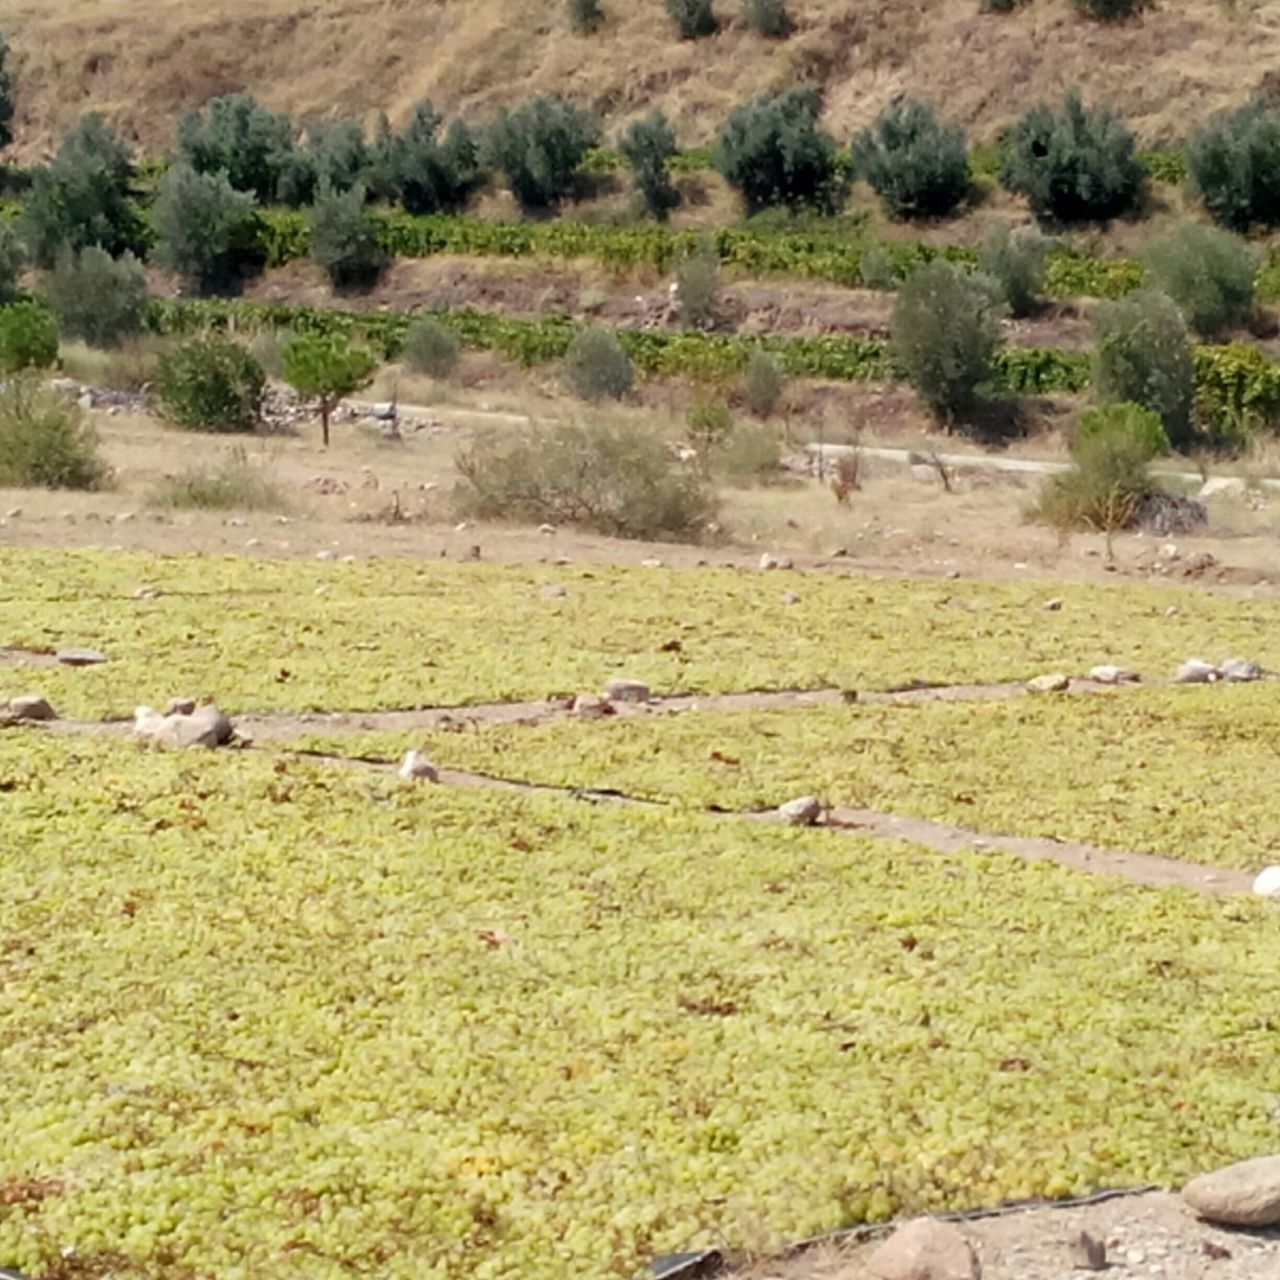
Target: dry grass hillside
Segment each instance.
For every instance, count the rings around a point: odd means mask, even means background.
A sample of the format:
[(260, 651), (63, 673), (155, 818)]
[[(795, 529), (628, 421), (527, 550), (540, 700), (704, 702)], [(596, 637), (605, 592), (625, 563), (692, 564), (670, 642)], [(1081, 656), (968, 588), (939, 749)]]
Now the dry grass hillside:
[(770, 45), (741, 24), (739, 0), (716, 0), (725, 28), (710, 40), (684, 44), (674, 37), (662, 0), (604, 0), (609, 22), (595, 38), (568, 35), (563, 0), (203, 0), (0, 0), (0, 24), (12, 43), (20, 91), (18, 155), (32, 159), (82, 110), (100, 108), (150, 150), (168, 143), (175, 113), (212, 95), (247, 89), (271, 106), (294, 114), (385, 111), (399, 119), (423, 96), (483, 121), (501, 103), (537, 92), (561, 92), (591, 104), (615, 122), (659, 102), (677, 118), (686, 144), (707, 141), (732, 104), (757, 91), (807, 80), (826, 89), (830, 125), (843, 139), (903, 90), (926, 95), (979, 136), (989, 134), (1034, 100), (1076, 84), (1121, 110), (1149, 145), (1178, 139), (1195, 121), (1249, 96), (1280, 61), (1280, 0), (1164, 0), (1141, 20), (1112, 29), (1077, 18), (1068, 0), (1032, 0), (1014, 15), (983, 14), (978, 0), (790, 0), (799, 28), (790, 41)]

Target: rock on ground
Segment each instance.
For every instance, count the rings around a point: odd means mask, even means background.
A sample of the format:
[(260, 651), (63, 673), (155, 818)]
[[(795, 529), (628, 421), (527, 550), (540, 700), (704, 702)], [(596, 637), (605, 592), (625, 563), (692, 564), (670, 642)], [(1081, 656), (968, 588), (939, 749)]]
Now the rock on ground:
[(1183, 1199), (1201, 1218), (1224, 1225), (1258, 1228), (1280, 1224), (1280, 1154), (1240, 1162), (1194, 1179), (1182, 1190)]
[(806, 796), (788, 802), (779, 807), (777, 813), (782, 820), (793, 826), (814, 826), (822, 816), (823, 806), (820, 800), (813, 796)]
[(206, 705), (189, 714), (162, 715), (147, 707), (140, 707), (135, 711), (134, 733), (162, 748), (170, 750), (182, 750), (199, 747), (214, 748), (226, 745), (233, 738), (234, 728), (230, 719), (214, 705)]
[(1270, 898), (1280, 898), (1280, 865), (1272, 865), (1260, 872), (1253, 882), (1252, 890), (1255, 895)]
[(397, 773), (400, 778), (407, 781), (426, 781), (432, 783), (439, 783), (439, 772), (436, 766), (424, 758), (417, 750), (410, 750), (406, 754)]
[(609, 698), (587, 693), (583, 693), (574, 698), (571, 708), (571, 713), (578, 717), (586, 719), (603, 718), (617, 713)]
[(977, 1256), (965, 1235), (955, 1225), (931, 1219), (918, 1219), (901, 1226), (868, 1258), (868, 1271), (877, 1280), (979, 1280), (981, 1273)]
[(50, 703), (41, 695), (26, 695), (11, 700), (7, 705), (7, 713), (12, 719), (31, 721), (49, 721), (57, 719), (56, 712)]
[(623, 678), (614, 678), (607, 681), (603, 697), (613, 702), (636, 703), (648, 703), (652, 697), (650, 687), (642, 681)]
[(1068, 691), (1070, 684), (1070, 680), (1065, 674), (1053, 673), (1037, 677), (1027, 682), (1026, 689), (1032, 693), (1051, 693)]
[(1109, 664), (1104, 664), (1093, 668), (1089, 673), (1089, 678), (1096, 683), (1111, 685), (1118, 685), (1128, 683), (1135, 683), (1139, 681), (1138, 675), (1121, 667)]
[(1175, 673), (1174, 682), (1180, 684), (1197, 684), (1214, 682), (1220, 677), (1217, 667), (1201, 659), (1193, 658), (1180, 665)]
[(1260, 680), (1264, 674), (1259, 663), (1253, 661), (1239, 658), (1232, 658), (1222, 664), (1218, 671), (1222, 678), (1230, 682), (1252, 682)]
[(87, 648), (67, 648), (57, 651), (55, 658), (59, 664), (76, 667), (102, 664), (107, 661), (106, 656), (99, 651)]

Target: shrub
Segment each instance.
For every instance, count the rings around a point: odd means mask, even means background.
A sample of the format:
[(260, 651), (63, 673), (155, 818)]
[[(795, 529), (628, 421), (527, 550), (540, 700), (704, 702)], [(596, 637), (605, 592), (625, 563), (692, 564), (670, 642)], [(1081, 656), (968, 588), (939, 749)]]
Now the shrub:
[(266, 329), (254, 336), (248, 347), (250, 354), (259, 364), (268, 378), (275, 379), (283, 379), (284, 373), (283, 351), (286, 345), (293, 340), (293, 335), (287, 331)]
[(1009, 190), (1026, 196), (1037, 218), (1072, 222), (1111, 218), (1133, 207), (1142, 189), (1144, 173), (1136, 158), (1133, 134), (1105, 108), (1086, 110), (1078, 92), (1067, 93), (1060, 114), (1044, 105), (1036, 106), (1016, 124), (1007, 136), (999, 180)]
[(365, 189), (359, 186), (340, 194), (326, 185), (320, 189), (310, 215), (309, 258), (324, 270), (335, 289), (366, 288), (374, 284), (387, 266), (388, 259), (380, 244), (377, 224), (365, 206)]
[(1153, 0), (1071, 0), (1076, 10), (1086, 16), (1099, 21), (1110, 22), (1123, 21), (1135, 16), (1152, 5)]
[(137, 392), (154, 383), (163, 351), (162, 341), (144, 334), (126, 338), (117, 346), (110, 349), (92, 348), (82, 342), (65, 342), (60, 345), (60, 366), (65, 376), (78, 382), (100, 388)]
[(486, 180), (481, 158), (481, 150), (467, 125), (460, 119), (455, 119), (441, 135), (444, 120), (428, 100), (418, 104), (403, 132), (397, 138), (389, 135), (381, 142), (378, 156), (370, 162), (384, 171), (380, 181), (385, 188), (384, 194), (399, 201), (410, 214), (457, 213), (463, 211)]
[(858, 282), (868, 289), (890, 292), (896, 289), (899, 282), (888, 252), (882, 246), (873, 246), (864, 252), (858, 266)]
[(686, 430), (688, 438), (705, 463), (711, 453), (726, 442), (732, 433), (734, 425), (729, 407), (725, 403), (712, 401), (693, 404), (686, 414)]
[(78, 252), (65, 248), (43, 284), (43, 294), (65, 336), (81, 339), (98, 349), (116, 347), (127, 337), (141, 332), (147, 298), (147, 282), (142, 266), (132, 254), (126, 253), (116, 260), (99, 247), (89, 247)]
[(794, 25), (789, 12), (783, 0), (744, 0), (743, 9), (744, 19), (749, 27), (762, 37), (770, 39), (784, 39), (792, 33)]
[(540, 97), (512, 112), (501, 111), (486, 138), (485, 152), (492, 166), (503, 171), (518, 202), (527, 212), (554, 208), (571, 192), (577, 170), (588, 148), (599, 145), (601, 135), (599, 123), (589, 111), (559, 100)]
[(782, 471), (780, 440), (775, 429), (765, 423), (737, 423), (712, 457), (712, 471), (728, 483), (741, 486), (765, 483), (778, 479)]
[(0, 220), (0, 306), (15, 300), (18, 291), (17, 287), (19, 277), (25, 264), (26, 257), (24, 248), (16, 227), (12, 221)]
[(651, 115), (632, 124), (619, 142), (619, 150), (632, 168), (635, 182), (649, 212), (660, 221), (665, 221), (670, 213), (680, 202), (680, 195), (671, 180), (668, 164), (677, 151), (677, 140), (674, 130), (661, 110), (656, 108)]
[(284, 348), (283, 355), (285, 380), (302, 396), (317, 399), (321, 414), (323, 446), (328, 449), (330, 441), (330, 421), (332, 412), (340, 400), (352, 394), (371, 380), (377, 367), (377, 361), (369, 351), (349, 346), (345, 338), (339, 335), (317, 335), (300, 336)]
[(754, 348), (750, 355), (743, 376), (742, 390), (744, 399), (750, 411), (758, 417), (767, 418), (774, 413), (781, 399), (785, 386), (785, 380), (781, 363), (777, 357), (759, 348)]
[(714, 34), (718, 29), (718, 22), (715, 16), (711, 0), (665, 0), (666, 8), (676, 27), (681, 39), (696, 39)]
[(583, 331), (572, 340), (566, 355), (566, 375), (573, 392), (584, 400), (623, 399), (633, 388), (634, 376), (631, 361), (611, 331), (603, 328), (592, 328)]
[(1129, 437), (1149, 460), (1170, 451), (1170, 443), (1162, 421), (1157, 414), (1141, 406), (1125, 402), (1087, 408), (1078, 418), (1072, 438), (1073, 453), (1088, 447), (1089, 442), (1104, 435)]
[(681, 322), (688, 328), (706, 328), (713, 324), (717, 315), (720, 298), (720, 280), (718, 254), (713, 239), (702, 238), (693, 252), (682, 259), (676, 270), (676, 296)]
[(211, 337), (190, 342), (165, 355), (160, 361), (155, 388), (161, 414), (169, 421), (182, 428), (220, 432), (249, 432), (258, 426), (266, 380), (264, 371), (248, 351), (225, 338)]
[(603, 24), (605, 15), (598, 0), (568, 0), (568, 10), (570, 26), (575, 33), (582, 35), (594, 34)]
[(456, 335), (437, 320), (426, 318), (414, 322), (407, 330), (401, 354), (404, 362), (413, 371), (437, 379), (447, 378), (454, 372), (459, 358), (460, 344)]
[(1280, 224), (1280, 113), (1259, 98), (1237, 110), (1214, 118), (1196, 134), (1187, 148), (1186, 159), (1192, 183), (1213, 219), (1223, 226), (1242, 232), (1257, 224), (1270, 227)]
[(454, 495), (460, 514), (468, 517), (579, 526), (607, 535), (627, 538), (697, 540), (716, 510), (713, 497), (702, 476), (679, 464), (664, 441), (657, 434), (633, 424), (594, 423), (590, 425), (567, 424), (516, 431), (504, 430), (484, 434), (457, 460), (462, 481)]
[(13, 140), (12, 123), (14, 115), (13, 78), (6, 65), (8, 49), (3, 33), (0, 33), (0, 150), (9, 145)]
[(265, 205), (281, 198), (281, 180), (292, 164), (294, 153), (292, 129), (287, 116), (271, 113), (245, 93), (211, 99), (203, 111), (188, 112), (178, 121), (178, 154), (197, 174), (224, 176), (235, 191), (251, 193)]
[(52, 367), (57, 361), (59, 332), (55, 316), (43, 305), (33, 301), (19, 301), (0, 308), (0, 375), (8, 375), (26, 369)]
[(887, 107), (873, 127), (861, 133), (854, 145), (855, 163), (859, 172), (875, 190), (892, 218), (903, 219), (944, 216), (953, 210), (967, 194), (970, 178), (964, 133), (958, 128), (940, 123), (930, 105), (910, 98)]
[(283, 182), (293, 185), (294, 190), (280, 192), (286, 204), (306, 204), (314, 192), (327, 187), (336, 192), (348, 191), (363, 184), (370, 162), (370, 155), (361, 124), (351, 120), (312, 123), (308, 128), (305, 150), (294, 152), (303, 162), (286, 171)]
[(1023, 317), (1033, 314), (1039, 307), (1044, 282), (1045, 260), (1049, 242), (1034, 229), (1028, 228), (1012, 231), (1006, 222), (993, 225), (986, 235), (980, 250), (978, 264), (980, 272), (994, 282), (1004, 303), (1013, 317)]
[(261, 464), (253, 462), (243, 448), (237, 447), (229, 452), (217, 465), (196, 464), (176, 475), (166, 477), (157, 486), (151, 497), (151, 505), (169, 509), (227, 511), (279, 511), (287, 509), (288, 504), (282, 491)]
[(49, 392), (30, 377), (18, 377), (0, 385), (0, 486), (76, 490), (91, 490), (103, 487), (108, 471), (99, 454), (96, 436), (79, 410)]
[(172, 165), (161, 181), (151, 216), (156, 235), (155, 262), (179, 275), (202, 293), (234, 284), (239, 278), (261, 267), (263, 258), (258, 242), (258, 219), (253, 195), (235, 191), (224, 174), (198, 173), (186, 164)]
[(1064, 532), (1079, 529), (1110, 533), (1133, 526), (1145, 501), (1158, 491), (1147, 470), (1152, 456), (1151, 441), (1143, 430), (1115, 424), (1111, 428), (1077, 434), (1073, 449), (1073, 467), (1046, 480), (1033, 513), (1036, 518)]
[(813, 89), (796, 88), (779, 95), (766, 94), (734, 109), (721, 133), (713, 155), (713, 166), (740, 194), (751, 214), (770, 207), (800, 208), (807, 205), (823, 213), (834, 213), (844, 195), (845, 183), (837, 168), (835, 142), (818, 124), (819, 100)]
[(1172, 446), (1180, 450), (1192, 441), (1193, 362), (1186, 325), (1174, 302), (1162, 294), (1142, 289), (1116, 301), (1099, 303), (1094, 313), (1095, 348), (1093, 378), (1096, 393), (1103, 403), (1130, 402), (1155, 412), (1161, 419)]
[(84, 115), (66, 136), (52, 163), (35, 171), (22, 207), (21, 230), (32, 260), (44, 270), (52, 267), (64, 246), (77, 250), (96, 244), (113, 256), (143, 248), (144, 232), (142, 218), (129, 196), (133, 170), (130, 152), (99, 115)]
[(1252, 314), (1256, 263), (1246, 243), (1225, 230), (1187, 222), (1148, 244), (1142, 260), (1153, 285), (1175, 300), (1191, 329), (1206, 339), (1217, 339), (1229, 330), (1245, 323)]
[(893, 319), (892, 346), (894, 356), (926, 405), (941, 418), (951, 421), (974, 405), (980, 386), (990, 378), (992, 358), (1000, 337), (988, 289), (948, 262), (936, 261), (905, 282), (897, 294)]
[(1208, 435), (1210, 444), (1218, 448), (1236, 449), (1248, 444), (1259, 431), (1275, 431), (1280, 422), (1280, 366), (1272, 364), (1254, 344), (1232, 343), (1223, 346), (1201, 348), (1193, 353), (1195, 380), (1194, 410), (1196, 422)]

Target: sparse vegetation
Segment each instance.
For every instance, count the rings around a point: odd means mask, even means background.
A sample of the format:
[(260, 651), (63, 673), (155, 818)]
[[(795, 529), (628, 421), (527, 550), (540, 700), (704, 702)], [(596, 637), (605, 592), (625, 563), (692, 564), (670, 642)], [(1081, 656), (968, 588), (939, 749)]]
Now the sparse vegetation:
[(565, 365), (568, 382), (574, 393), (584, 400), (595, 401), (607, 399), (620, 400), (629, 394), (634, 384), (634, 373), (631, 360), (611, 331), (601, 328), (590, 328), (575, 337), (567, 351)]
[(112, 348), (141, 331), (147, 297), (147, 282), (142, 266), (129, 252), (114, 260), (104, 249), (91, 246), (77, 252), (65, 247), (54, 268), (44, 279), (42, 290), (45, 299), (58, 321), (62, 335), (80, 339), (98, 348)]
[(203, 293), (232, 285), (261, 266), (261, 251), (258, 246), (256, 206), (252, 195), (234, 190), (225, 173), (198, 173), (186, 164), (173, 165), (161, 180), (151, 217), (157, 240), (153, 256), (156, 263), (182, 277), (187, 284)]
[(794, 23), (784, 0), (743, 0), (743, 16), (748, 26), (759, 35), (767, 39), (784, 39), (791, 35), (794, 29)]
[[(403, 132), (395, 137), (388, 132), (379, 147), (382, 194), (385, 198), (399, 201), (410, 214), (457, 213), (464, 210), (486, 179), (479, 145), (463, 120), (455, 119), (445, 128), (444, 120), (429, 100), (418, 104)], [(521, 144), (518, 136), (505, 141), (514, 150)], [(535, 155), (530, 163), (538, 166), (544, 162)]]
[(751, 214), (771, 207), (806, 208), (833, 214), (843, 197), (845, 184), (837, 169), (835, 142), (818, 123), (820, 100), (812, 89), (797, 88), (778, 95), (766, 94), (736, 108), (722, 130), (713, 157), (714, 166), (741, 197)]
[(335, 289), (367, 288), (376, 282), (388, 264), (387, 256), (380, 245), (377, 225), (366, 207), (366, 194), (362, 185), (340, 193), (325, 185), (318, 193), (310, 217), (310, 255), (312, 260), (323, 269)]
[(10, 378), (0, 385), (0, 487), (39, 488), (61, 490), (94, 490), (102, 487), (109, 473), (98, 451), (98, 441), (79, 410), (41, 386), (36, 379), (27, 376)]
[(1091, 419), (1081, 421), (1072, 445), (1073, 467), (1047, 479), (1033, 512), (1036, 518), (1065, 533), (1082, 530), (1111, 534), (1132, 526), (1144, 502), (1158, 490), (1148, 471), (1163, 436), (1159, 417), (1135, 405), (1117, 404), (1095, 412)]
[(1001, 298), (1012, 316), (1020, 318), (1034, 314), (1041, 304), (1048, 240), (1033, 228), (1011, 229), (1007, 223), (999, 222), (991, 227), (984, 238), (978, 260), (979, 271), (995, 283)]
[(1189, 325), (1198, 335), (1209, 340), (1219, 340), (1229, 331), (1246, 323), (1252, 314), (1256, 265), (1254, 255), (1243, 241), (1224, 229), (1185, 222), (1148, 244), (1142, 258), (1152, 284), (1174, 300)]
[(712, 0), (665, 0), (665, 5), (681, 39), (690, 40), (712, 35), (718, 30), (718, 21), (714, 12)]
[(785, 389), (785, 377), (778, 357), (756, 347), (749, 356), (743, 376), (742, 387), (743, 397), (750, 411), (759, 418), (768, 418), (776, 411)]
[(167, 509), (215, 511), (262, 511), (273, 512), (287, 510), (289, 505), (283, 491), (262, 463), (252, 460), (243, 446), (228, 451), (217, 464), (196, 464), (175, 475), (165, 477), (157, 486), (151, 497), (151, 505)]
[(970, 179), (964, 134), (959, 128), (942, 124), (929, 104), (910, 98), (891, 104), (872, 127), (864, 131), (854, 143), (854, 158), (858, 172), (878, 194), (890, 216), (896, 219), (937, 218), (951, 213), (967, 195)]
[(457, 459), (462, 481), (454, 495), (460, 514), (467, 517), (575, 526), (622, 538), (698, 540), (715, 511), (714, 497), (699, 473), (679, 463), (660, 436), (636, 424), (598, 422), (589, 424), (568, 423), (484, 434)]
[(430, 318), (425, 318), (414, 322), (407, 331), (401, 354), (404, 363), (413, 371), (437, 379), (446, 379), (455, 371), (461, 350), (457, 336), (438, 321)]
[(1090, 18), (1103, 22), (1119, 22), (1132, 18), (1152, 6), (1154, 0), (1072, 0), (1073, 5), (1078, 12)]
[(57, 361), (59, 332), (56, 319), (46, 306), (34, 301), (26, 300), (0, 306), (0, 375), (8, 375), (27, 369), (49, 368)]
[(1194, 431), (1191, 414), (1194, 382), (1193, 365), (1187, 327), (1176, 305), (1166, 295), (1145, 289), (1118, 300), (1099, 304), (1094, 313), (1095, 347), (1093, 381), (1096, 393), (1103, 402), (1131, 402), (1159, 415), (1173, 448), (1182, 449), (1192, 442)]
[(1245, 106), (1214, 118), (1195, 135), (1187, 149), (1187, 164), (1193, 185), (1211, 216), (1221, 225), (1242, 233), (1255, 225), (1270, 227), (1280, 224), (1280, 112), (1260, 98)]
[(251, 432), (259, 425), (266, 378), (262, 368), (248, 351), (225, 338), (209, 337), (189, 342), (164, 355), (158, 367), (155, 391), (158, 407), (162, 416), (174, 425), (193, 430), (220, 432)]
[(676, 134), (665, 115), (658, 109), (647, 117), (632, 124), (619, 142), (619, 149), (633, 171), (635, 183), (649, 213), (660, 221), (665, 221), (671, 212), (680, 202), (680, 194), (671, 180), (668, 163), (677, 150)]
[(771, 483), (778, 480), (781, 474), (781, 445), (778, 433), (773, 426), (765, 422), (746, 422), (736, 421), (727, 437), (714, 452), (711, 459), (713, 473), (726, 483), (741, 487)]
[(568, 102), (546, 97), (536, 99), (511, 112), (503, 109), (487, 134), (484, 151), (489, 164), (505, 173), (512, 192), (523, 209), (536, 212), (554, 208), (573, 191), (577, 170), (588, 148), (599, 144), (601, 135), (599, 121), (589, 112)]
[(711, 454), (727, 442), (735, 428), (730, 408), (721, 401), (702, 401), (691, 406), (686, 415), (686, 432), (690, 442), (697, 452), (704, 468), (708, 466)]
[(316, 400), (321, 415), (323, 447), (330, 445), (330, 423), (333, 410), (341, 400), (369, 383), (377, 369), (377, 361), (370, 352), (360, 347), (353, 347), (339, 335), (316, 335), (297, 336), (283, 351), (284, 377), (299, 395)]
[(976, 403), (980, 387), (990, 379), (992, 358), (1000, 339), (989, 289), (949, 263), (939, 261), (929, 265), (902, 286), (897, 295), (893, 321), (892, 347), (894, 355), (925, 404), (942, 420), (951, 422), (964, 416)]
[(999, 179), (1008, 190), (1025, 195), (1036, 217), (1067, 223), (1107, 219), (1128, 211), (1137, 203), (1145, 175), (1137, 160), (1133, 133), (1106, 108), (1086, 108), (1078, 92), (1067, 93), (1060, 113), (1040, 104), (1016, 123), (1006, 138)]

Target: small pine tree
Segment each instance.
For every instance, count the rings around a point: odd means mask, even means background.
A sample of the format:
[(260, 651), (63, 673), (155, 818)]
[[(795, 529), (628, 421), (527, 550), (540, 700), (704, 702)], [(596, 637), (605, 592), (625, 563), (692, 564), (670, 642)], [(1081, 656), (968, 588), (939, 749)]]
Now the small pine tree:
[(326, 185), (320, 189), (310, 216), (310, 258), (324, 269), (334, 289), (367, 288), (375, 282), (387, 266), (388, 258), (379, 241), (378, 225), (366, 207), (366, 195), (363, 187), (357, 186), (344, 193), (336, 193)]
[(681, 39), (690, 40), (712, 35), (718, 30), (718, 21), (713, 11), (712, 0), (665, 0), (667, 11), (675, 24)]
[(1032, 108), (1009, 132), (999, 178), (1007, 190), (1025, 195), (1036, 218), (1072, 222), (1107, 219), (1129, 210), (1138, 201), (1145, 175), (1136, 158), (1134, 135), (1105, 108), (1086, 109), (1077, 91), (1066, 95), (1060, 114), (1043, 105)]
[(791, 35), (794, 29), (794, 24), (784, 0), (744, 0), (743, 15), (747, 25), (759, 35), (768, 39), (784, 39)]
[(296, 339), (285, 348), (283, 354), (285, 380), (301, 395), (316, 399), (321, 414), (323, 447), (328, 448), (330, 443), (330, 423), (333, 410), (341, 400), (367, 384), (372, 378), (377, 366), (375, 358), (367, 350), (350, 347), (345, 338), (335, 335), (307, 335)]
[(570, 27), (577, 35), (593, 35), (603, 24), (605, 17), (604, 12), (598, 0), (568, 0), (568, 8)]
[(975, 403), (980, 386), (990, 378), (991, 361), (999, 341), (999, 332), (988, 289), (950, 263), (936, 260), (906, 281), (897, 294), (892, 327), (892, 352), (923, 401), (939, 417), (949, 422), (963, 415)]
[(677, 151), (677, 140), (674, 130), (661, 109), (655, 109), (651, 115), (632, 124), (619, 142), (619, 150), (632, 168), (635, 182), (649, 212), (660, 221), (665, 221), (671, 212), (680, 202), (680, 194), (672, 182), (668, 166), (670, 159)]
[(834, 212), (845, 194), (845, 185), (837, 166), (835, 141), (818, 125), (819, 98), (812, 89), (796, 88), (779, 95), (765, 94), (734, 109), (722, 131), (713, 155), (713, 165), (740, 194), (750, 213), (777, 206), (795, 209), (806, 205), (824, 214)]
[(958, 127), (942, 125), (929, 104), (910, 98), (888, 107), (873, 127), (861, 133), (854, 146), (855, 166), (880, 197), (891, 217), (898, 219), (945, 216), (951, 212), (967, 194), (970, 179), (964, 134)]
[(1098, 304), (1093, 319), (1095, 344), (1093, 378), (1094, 389), (1102, 403), (1130, 402), (1159, 414), (1172, 447), (1180, 449), (1192, 442), (1194, 435), (1192, 416), (1194, 377), (1192, 354), (1186, 325), (1175, 303), (1164, 294), (1142, 289), (1115, 301)]

